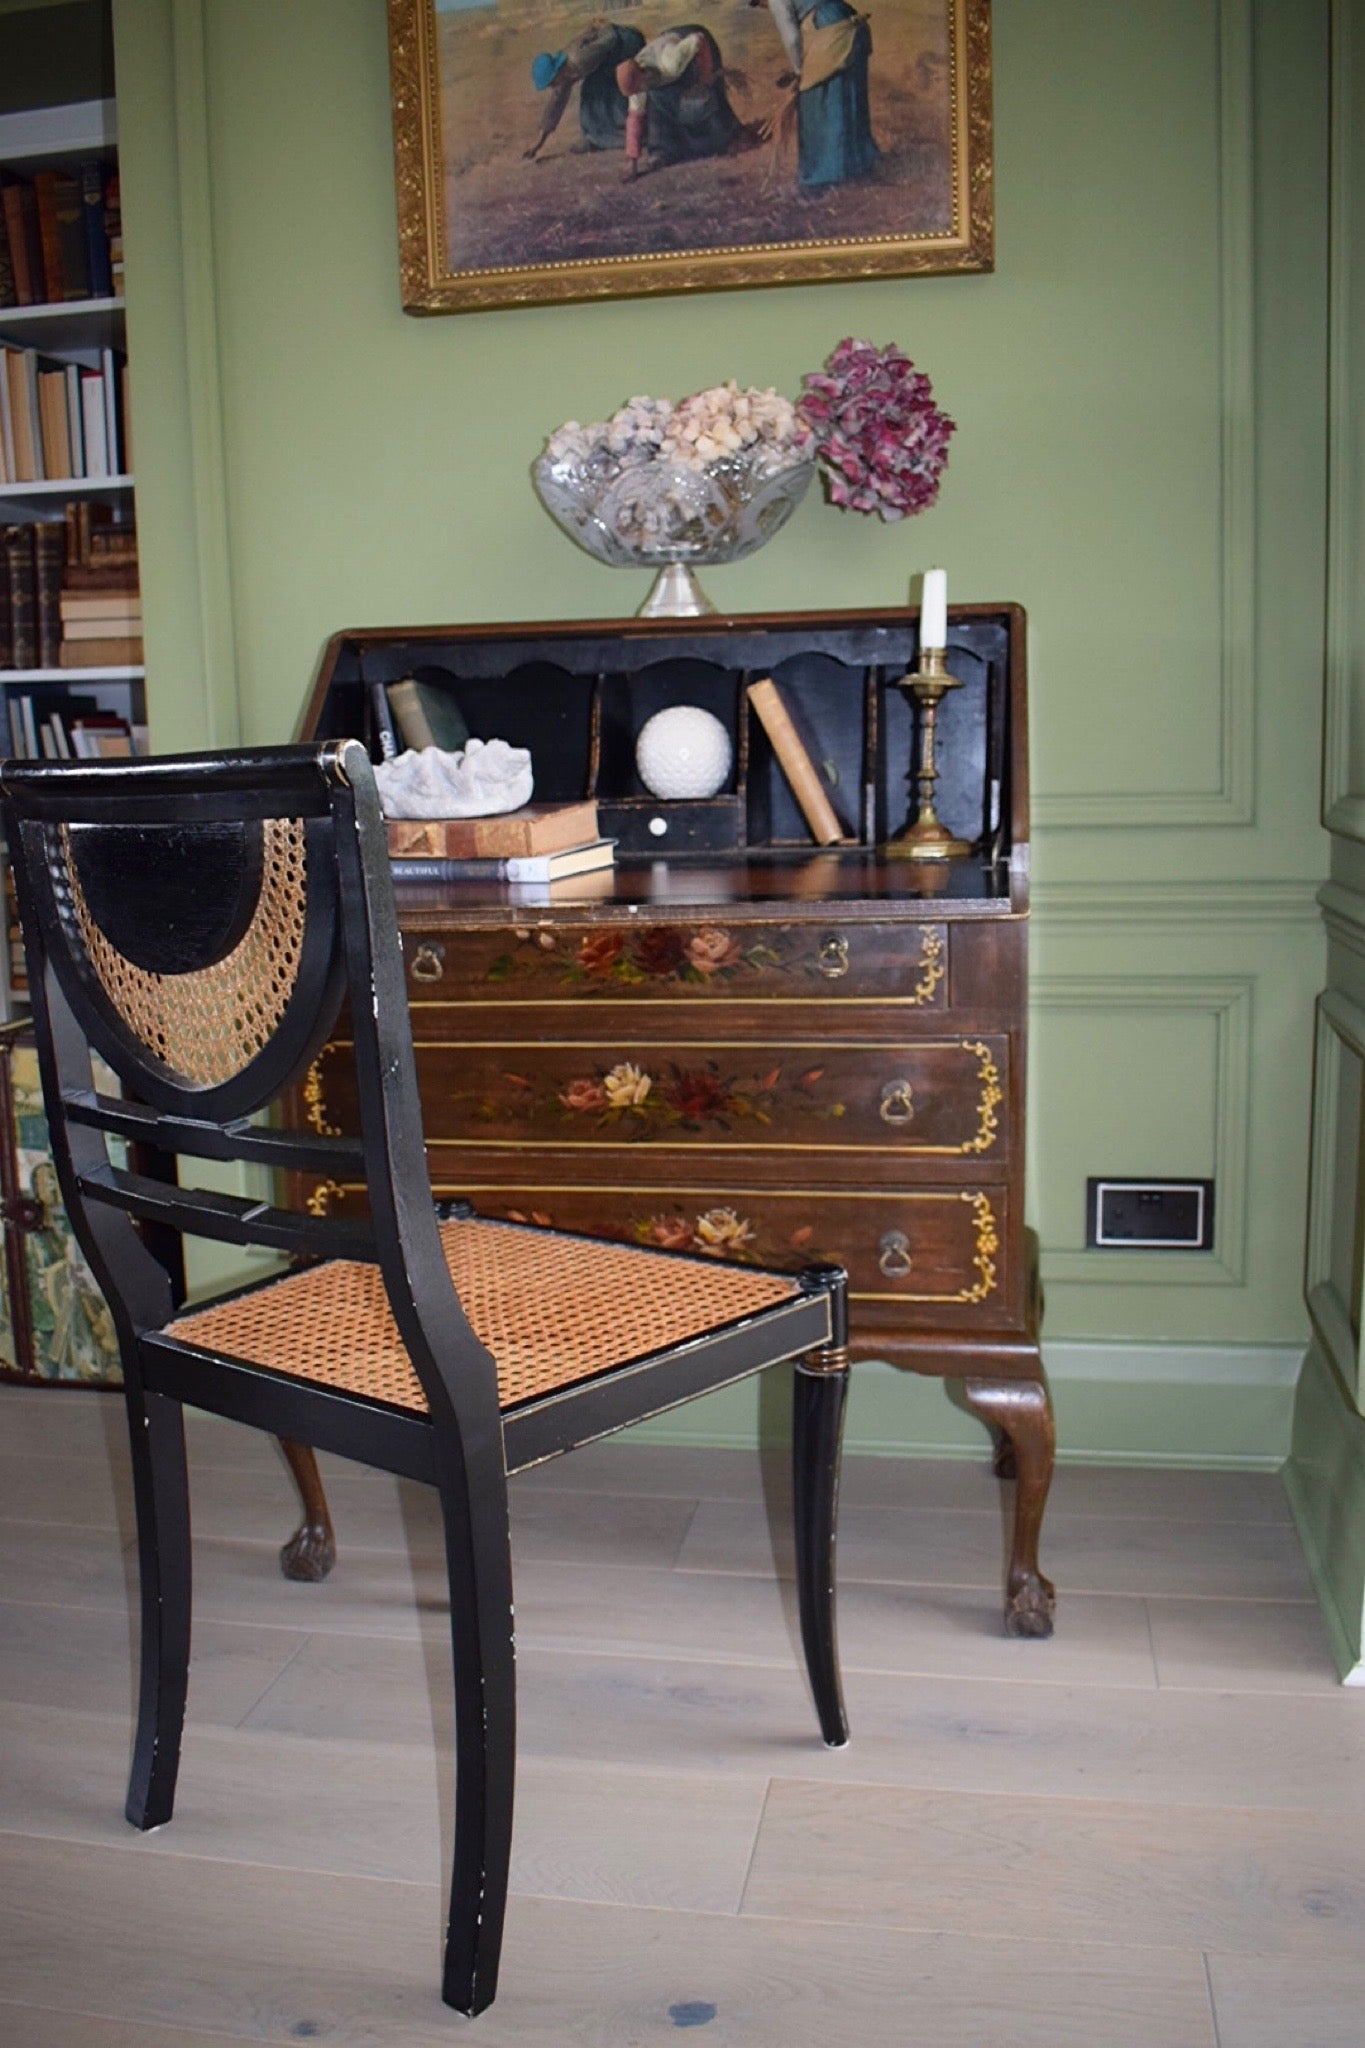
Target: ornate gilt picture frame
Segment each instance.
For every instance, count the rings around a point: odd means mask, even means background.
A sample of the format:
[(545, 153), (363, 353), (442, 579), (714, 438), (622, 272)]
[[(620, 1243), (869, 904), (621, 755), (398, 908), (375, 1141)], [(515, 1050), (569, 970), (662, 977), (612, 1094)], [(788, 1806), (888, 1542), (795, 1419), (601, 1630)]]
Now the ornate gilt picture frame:
[(403, 307), (423, 314), (519, 304), (992, 268), (994, 228), (989, 0), (691, 0), (457, 0), (388, 0)]

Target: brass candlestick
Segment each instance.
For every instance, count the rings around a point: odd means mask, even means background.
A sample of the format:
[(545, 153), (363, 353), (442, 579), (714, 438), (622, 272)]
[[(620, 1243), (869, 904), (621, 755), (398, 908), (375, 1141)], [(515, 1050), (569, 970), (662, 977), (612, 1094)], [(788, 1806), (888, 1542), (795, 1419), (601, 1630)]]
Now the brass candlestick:
[(961, 680), (947, 672), (944, 649), (922, 649), (916, 670), (902, 679), (899, 686), (915, 697), (921, 706), (920, 766), (914, 777), (918, 787), (918, 814), (915, 823), (885, 845), (884, 853), (889, 858), (941, 862), (969, 853), (969, 843), (952, 835), (937, 816), (933, 794), (938, 776), (935, 754), (936, 719), (939, 703), (949, 691), (961, 686)]

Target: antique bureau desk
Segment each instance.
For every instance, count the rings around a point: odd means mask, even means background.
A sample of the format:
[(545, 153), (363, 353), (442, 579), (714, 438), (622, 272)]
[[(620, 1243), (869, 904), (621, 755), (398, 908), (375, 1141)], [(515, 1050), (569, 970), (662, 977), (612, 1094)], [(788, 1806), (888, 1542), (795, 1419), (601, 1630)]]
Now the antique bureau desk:
[[(376, 735), (376, 690), (409, 676), (452, 692), (472, 732), (530, 748), (538, 801), (596, 796), (602, 831), (619, 842), (615, 869), (540, 888), (479, 879), (399, 885), (398, 898), (433, 1184), (439, 1198), (469, 1197), (479, 1211), (768, 1262), (832, 1256), (850, 1271), (853, 1355), (963, 1381), (967, 1402), (996, 1432), (998, 1468), (1017, 1475), (1014, 1537), (1006, 1575), (1006, 1624), (1014, 1634), (1050, 1634), (1053, 1590), (1038, 1569), (1038, 1538), (1053, 1460), (1052, 1412), (1039, 1350), (1035, 1261), (1022, 1219), (1028, 826), (1023, 613), (1013, 606), (974, 606), (951, 611), (947, 667), (961, 681), (938, 715), (939, 813), (972, 852), (937, 864), (887, 859), (878, 851), (911, 815), (916, 714), (898, 683), (917, 658), (917, 615), (910, 610), (342, 632), (328, 644), (300, 736)], [(733, 774), (715, 799), (672, 803), (649, 796), (634, 771), (635, 738), (647, 717), (667, 704), (699, 704), (723, 720), (734, 742)], [(774, 677), (851, 843), (818, 850), (747, 695), (748, 684)], [(307, 1077), (307, 1111), (318, 1130), (345, 1130), (354, 1111), (345, 1018)], [(353, 1191), (329, 1182), (305, 1190), (315, 1210), (344, 1209)]]

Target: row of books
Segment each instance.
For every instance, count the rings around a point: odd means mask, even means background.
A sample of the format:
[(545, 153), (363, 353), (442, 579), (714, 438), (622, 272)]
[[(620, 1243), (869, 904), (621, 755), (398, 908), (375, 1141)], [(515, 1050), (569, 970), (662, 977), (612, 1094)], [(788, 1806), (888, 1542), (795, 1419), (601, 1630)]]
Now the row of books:
[(615, 841), (600, 836), (596, 801), (589, 799), (576, 802), (525, 805), (515, 812), (460, 819), (388, 819), (386, 828), (393, 876), (397, 881), (440, 882), (463, 879), (504, 879), (515, 884), (545, 884), (609, 869), (614, 863)]
[(467, 724), (452, 693), (437, 686), (411, 677), (386, 685), (377, 681), (371, 685), (371, 709), (382, 758), (393, 759), (402, 748), (419, 749), (435, 746), (446, 752), (463, 748), (469, 737)]
[(67, 695), (60, 704), (50, 708), (35, 701), (31, 694), (14, 694), (7, 703), (10, 755), (25, 759), (94, 759), (131, 756), (146, 753), (146, 728), (135, 726), (119, 713), (101, 709), (92, 697)]
[[(389, 819), (386, 826), (393, 878), (398, 882), (440, 883), (463, 879), (501, 879), (517, 885), (537, 887), (574, 877), (599, 875), (614, 865), (615, 842), (600, 835), (596, 803), (591, 801), (526, 805), (514, 812), (462, 819)], [(469, 739), (467, 724), (455, 698), (448, 690), (410, 676), (387, 686), (377, 681), (370, 688), (371, 714), (382, 757), (392, 759), (401, 748), (459, 750)]]
[(123, 286), (122, 228), (117, 167), (94, 157), (73, 167), (41, 169), (28, 176), (8, 173), (0, 180), (0, 307), (62, 304), (66, 302), (122, 296)]
[(75, 500), (66, 505), (63, 518), (0, 528), (0, 670), (138, 666), (143, 660), (142, 621), (135, 529), (131, 521), (119, 523), (112, 508)]
[(110, 348), (101, 349), (99, 367), (56, 361), (33, 350), (0, 345), (0, 485), (71, 479), (100, 480), (127, 474), (132, 467), (127, 360)]

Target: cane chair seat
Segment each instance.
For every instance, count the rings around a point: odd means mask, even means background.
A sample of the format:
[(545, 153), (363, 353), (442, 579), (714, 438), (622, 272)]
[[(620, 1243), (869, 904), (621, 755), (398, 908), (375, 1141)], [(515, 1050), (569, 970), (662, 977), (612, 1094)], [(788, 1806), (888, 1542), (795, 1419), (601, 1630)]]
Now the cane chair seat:
[[(456, 1218), (440, 1226), (441, 1245), (465, 1313), (495, 1361), (503, 1411), (686, 1343), (726, 1322), (759, 1313), (799, 1294), (798, 1283), (779, 1275), (478, 1218)], [(204, 1351), (419, 1413), (429, 1405), (402, 1342), (377, 1266), (334, 1259), (170, 1322), (165, 1335)]]

